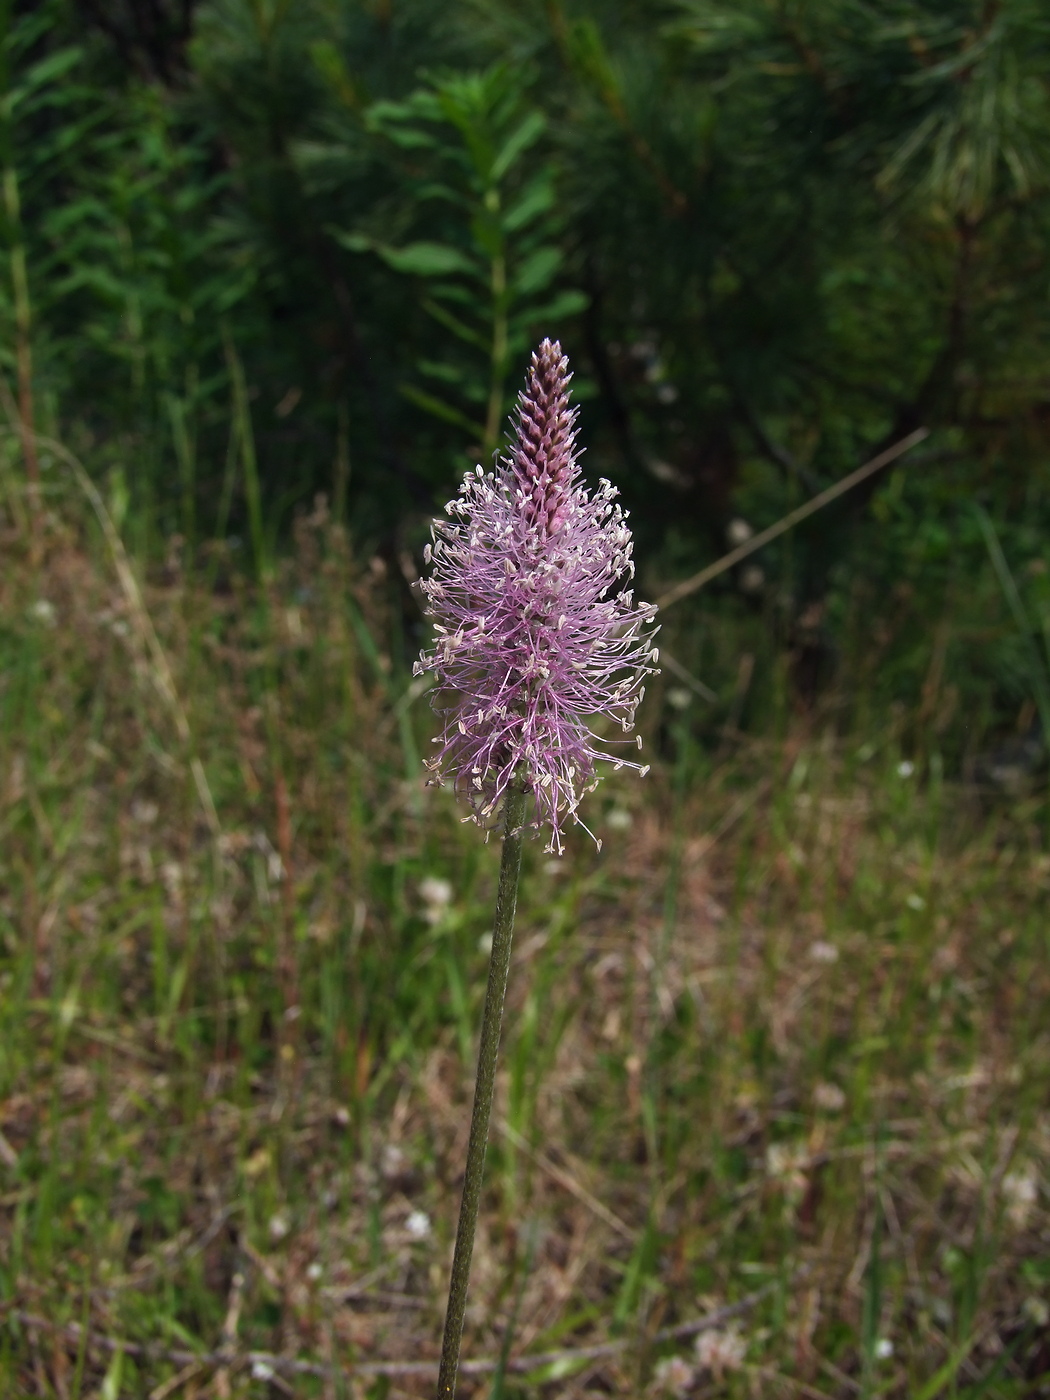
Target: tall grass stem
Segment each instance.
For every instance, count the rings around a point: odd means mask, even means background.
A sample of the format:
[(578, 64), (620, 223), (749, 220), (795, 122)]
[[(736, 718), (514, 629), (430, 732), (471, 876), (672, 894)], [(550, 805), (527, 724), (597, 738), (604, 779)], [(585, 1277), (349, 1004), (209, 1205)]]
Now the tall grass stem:
[(203, 765), (197, 752), (193, 734), (168, 658), (145, 602), (128, 554), (116, 525), (100, 493), (79, 459), (60, 442), (40, 434), (34, 434), (34, 444), (47, 450), (66, 464), (95, 512), (114, 565), (136, 635), (150, 663), (149, 673), (156, 689), (169, 710), (178, 736), (188, 755), (190, 769), (205, 818), (212, 835), (217, 840), (222, 833), (219, 817)]
[(2, 179), (5, 212), (10, 243), (9, 255), (15, 319), (15, 354), (18, 389), (18, 402), (22, 444), (28, 482), (34, 498), (33, 505), (36, 511), (35, 495), (39, 487), (39, 465), (34, 430), (32, 348), (32, 306), (30, 298), (18, 179), (13, 165), (7, 164)]
[(511, 955), (513, 929), (522, 854), (525, 794), (519, 787), (509, 788), (503, 807), (504, 832), (488, 983), (481, 1031), (475, 1091), (462, 1199), (453, 1261), (438, 1380), (437, 1400), (453, 1400), (460, 1356), (468, 1284), (481, 1195), (497, 1059)]
[(229, 332), (224, 328), (223, 336), (226, 359), (232, 387), (234, 417), (243, 470), (248, 519), (257, 577), (260, 583), (265, 582), (268, 574), (267, 553), (256, 450), (248, 394), (243, 365)]
[(985, 510), (979, 505), (975, 505), (974, 510), (1002, 591), (1013, 618), (1029, 664), (1029, 675), (1043, 732), (1044, 742), (1050, 746), (1050, 648), (1046, 658), (1042, 657), (1033, 638), (1036, 628), (1029, 616), (993, 523)]

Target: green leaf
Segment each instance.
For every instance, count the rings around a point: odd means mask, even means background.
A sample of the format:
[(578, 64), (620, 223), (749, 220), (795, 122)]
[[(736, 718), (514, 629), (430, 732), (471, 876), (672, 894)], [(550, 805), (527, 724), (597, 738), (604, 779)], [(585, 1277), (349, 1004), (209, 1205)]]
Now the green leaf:
[(124, 1360), (124, 1352), (122, 1347), (117, 1348), (113, 1355), (99, 1391), (100, 1400), (119, 1400)]
[(356, 111), (360, 106), (360, 96), (342, 55), (337, 46), (329, 40), (322, 39), (311, 43), (308, 51), (315, 68), (325, 81), (329, 88), (346, 107)]
[(568, 289), (554, 295), (550, 300), (537, 307), (530, 307), (513, 318), (512, 323), (515, 329), (531, 327), (541, 322), (556, 322), (578, 314), (585, 309), (589, 303), (589, 297), (580, 290)]
[(66, 48), (53, 53), (30, 67), (25, 76), (25, 81), (16, 91), (14, 98), (15, 103), (23, 95), (34, 89), (50, 84), (65, 74), (78, 63), (82, 55), (82, 50), (78, 48)]
[(393, 270), (406, 274), (428, 277), (455, 274), (477, 275), (477, 266), (469, 256), (449, 245), (425, 241), (416, 242), (399, 249), (384, 244), (363, 234), (348, 232), (329, 226), (328, 231), (341, 246), (352, 252), (372, 252), (384, 260)]
[(438, 181), (429, 181), (417, 187), (416, 198), (420, 201), (433, 199), (448, 203), (457, 208), (472, 207), (470, 201), (461, 193), (446, 183)]
[(590, 298), (586, 293), (578, 289), (568, 289), (559, 294), (535, 314), (551, 318), (559, 318), (577, 315), (586, 309), (590, 303)]
[(553, 181), (548, 171), (544, 171), (529, 183), (519, 198), (510, 207), (503, 216), (501, 221), (505, 232), (511, 233), (519, 230), (550, 209), (554, 203), (555, 195)]
[(338, 244), (349, 251), (359, 253), (376, 251), (375, 241), (367, 236), (359, 233), (350, 233), (329, 225), (326, 230)]
[[(430, 290), (432, 296), (469, 309), (471, 311), (478, 311), (478, 298), (476, 292), (459, 284), (447, 283), (436, 283), (431, 285)], [(489, 345), (486, 339), (486, 347)]]
[(580, 73), (593, 83), (607, 103), (618, 106), (622, 101), (619, 87), (610, 56), (597, 23), (588, 17), (576, 21), (571, 27), (569, 34), (569, 45), (572, 58)]
[(527, 1373), (528, 1378), (532, 1384), (539, 1385), (552, 1381), (562, 1380), (581, 1370), (585, 1364), (585, 1360), (567, 1355)]
[(934, 1400), (949, 1385), (972, 1350), (978, 1339), (975, 1335), (964, 1340), (947, 1361), (914, 1396), (913, 1400)]
[(513, 284), (518, 296), (526, 297), (547, 287), (555, 276), (563, 260), (561, 250), (551, 244), (538, 249), (523, 260), (513, 278)]
[(534, 110), (527, 114), (504, 143), (493, 160), (490, 175), (494, 183), (499, 182), (522, 153), (535, 143), (545, 129), (546, 122), (542, 112)]
[(406, 149), (435, 147), (438, 143), (434, 135), (417, 125), (423, 116), (415, 104), (380, 101), (369, 105), (364, 114), (364, 123), (367, 130), (390, 140)]
[(423, 276), (442, 276), (454, 273), (477, 274), (477, 268), (473, 260), (456, 248), (435, 242), (421, 241), (396, 249), (382, 245), (375, 245), (375, 252), (396, 271), (407, 274)]
[(424, 309), (436, 320), (460, 339), (488, 355), (490, 348), (489, 340), (483, 335), (470, 328), (461, 320), (429, 297), (423, 304)]
[(418, 90), (404, 103), (382, 100), (371, 104), (365, 114), (365, 124), (368, 129), (383, 135), (405, 147), (435, 146), (439, 144), (436, 136), (420, 127), (419, 122), (438, 122), (442, 116), (441, 108), (432, 93), (426, 90)]
[(414, 127), (388, 127), (382, 129), (382, 134), (396, 144), (405, 149), (436, 148), (440, 144), (433, 136)]
[(409, 384), (403, 384), (398, 387), (402, 395), (435, 417), (461, 428), (472, 436), (476, 441), (481, 442), (484, 438), (484, 427), (476, 423), (447, 402)]
[(462, 368), (447, 362), (421, 359), (416, 363), (420, 373), (437, 380), (464, 394), (468, 397), (483, 400), (485, 392), (470, 384)]
[(463, 377), (461, 369), (454, 365), (441, 361), (434, 361), (427, 359), (420, 359), (417, 363), (417, 368), (422, 373), (457, 388), (461, 385)]

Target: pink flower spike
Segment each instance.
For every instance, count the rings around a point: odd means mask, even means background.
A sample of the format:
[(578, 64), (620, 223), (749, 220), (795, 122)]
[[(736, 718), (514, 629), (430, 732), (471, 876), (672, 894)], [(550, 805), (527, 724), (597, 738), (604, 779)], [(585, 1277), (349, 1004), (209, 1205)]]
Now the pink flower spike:
[(491, 473), (470, 472), (447, 510), (450, 519), (434, 521), (428, 556), (432, 574), (422, 584), (436, 636), (432, 650), (422, 652), (415, 674), (433, 672), (438, 683), (433, 706), (444, 720), (439, 752), (428, 762), (438, 782), (448, 780), (469, 799), (474, 820), (487, 826), (509, 785), (520, 783), (533, 799), (530, 826), (551, 828), (548, 849), (561, 854), (564, 817), (583, 825), (577, 813), (582, 795), (596, 786), (595, 764), (600, 758), (644, 773), (647, 768), (602, 751), (586, 720), (606, 715), (628, 733), (644, 691), (644, 676), (655, 673), (655, 605), (634, 603), (632, 591), (617, 588), (633, 572), (631, 536), (611, 482), (602, 479), (593, 495), (582, 484), (575, 439), (576, 410), (569, 407), (570, 372), (559, 343), (544, 340), (532, 358), (525, 391), (519, 395), (513, 439)]

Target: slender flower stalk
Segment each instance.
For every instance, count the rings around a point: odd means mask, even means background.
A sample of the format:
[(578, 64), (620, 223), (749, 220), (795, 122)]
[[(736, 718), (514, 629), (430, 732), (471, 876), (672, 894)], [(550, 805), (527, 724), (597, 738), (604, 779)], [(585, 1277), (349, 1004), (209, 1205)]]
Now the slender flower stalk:
[(451, 1275), (437, 1390), (438, 1400), (453, 1400), (460, 1354), (468, 1284), (481, 1195), (499, 1043), (510, 962), (523, 839), (524, 791), (512, 786), (504, 800), (504, 818), (507, 828), (504, 837), (489, 973), (483, 1018), (463, 1192)]
[(448, 780), (469, 799), (472, 819), (487, 829), (502, 821), (503, 851), (465, 1177), (440, 1365), (437, 1400), (454, 1399), (472, 1253), (478, 1215), (507, 980), (525, 827), (549, 829), (548, 850), (562, 854), (565, 817), (581, 825), (579, 802), (596, 785), (597, 760), (646, 772), (642, 766), (605, 750), (606, 741), (588, 726), (593, 718), (612, 720), (627, 734), (658, 656), (652, 643), (655, 606), (636, 603), (621, 581), (633, 573), (631, 538), (611, 484), (603, 479), (593, 495), (583, 486), (575, 443), (575, 409), (569, 409), (569, 367), (558, 343), (545, 340), (533, 355), (525, 390), (519, 397), (512, 441), (492, 472), (469, 474), (443, 520), (435, 521), (426, 556), (432, 574), (422, 585), (436, 636), (435, 648), (421, 655), (415, 673), (435, 673), (435, 708), (444, 721), (437, 755), (428, 762), (437, 783)]

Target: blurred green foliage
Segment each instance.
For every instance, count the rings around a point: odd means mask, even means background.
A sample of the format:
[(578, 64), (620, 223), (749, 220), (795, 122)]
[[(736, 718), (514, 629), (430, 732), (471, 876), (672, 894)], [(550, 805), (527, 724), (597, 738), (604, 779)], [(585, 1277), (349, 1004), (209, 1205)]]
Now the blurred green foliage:
[[(450, 0), (217, 0), (124, 7), (63, 0), (7, 4), (2, 23), (5, 275), (0, 280), (0, 360), (11, 380), (31, 340), (38, 426), (74, 437), (96, 472), (121, 469), (146, 537), (178, 530), (195, 544), (220, 530), (278, 537), (295, 509), (326, 491), (361, 538), (411, 550), (464, 467), (497, 447), (528, 345), (543, 333), (561, 337), (577, 370), (589, 471), (619, 482), (652, 569), (670, 579), (721, 551), (733, 516), (761, 527), (919, 424), (933, 430), (926, 446), (759, 557), (763, 576), (744, 598), (727, 578), (713, 606), (758, 615), (774, 649), (798, 637), (798, 619), (817, 606), (824, 649), (842, 652), (841, 621), (871, 599), (902, 599), (892, 657), (867, 678), (888, 697), (917, 697), (946, 607), (959, 618), (958, 638), (992, 624), (984, 648), (949, 648), (964, 698), (1001, 720), (1029, 698), (1032, 635), (1020, 635), (972, 506), (988, 511), (1036, 635), (1044, 627), (1050, 344), (1050, 18), (1035, 0)], [(31, 330), (18, 337), (18, 257), (27, 267)]]

